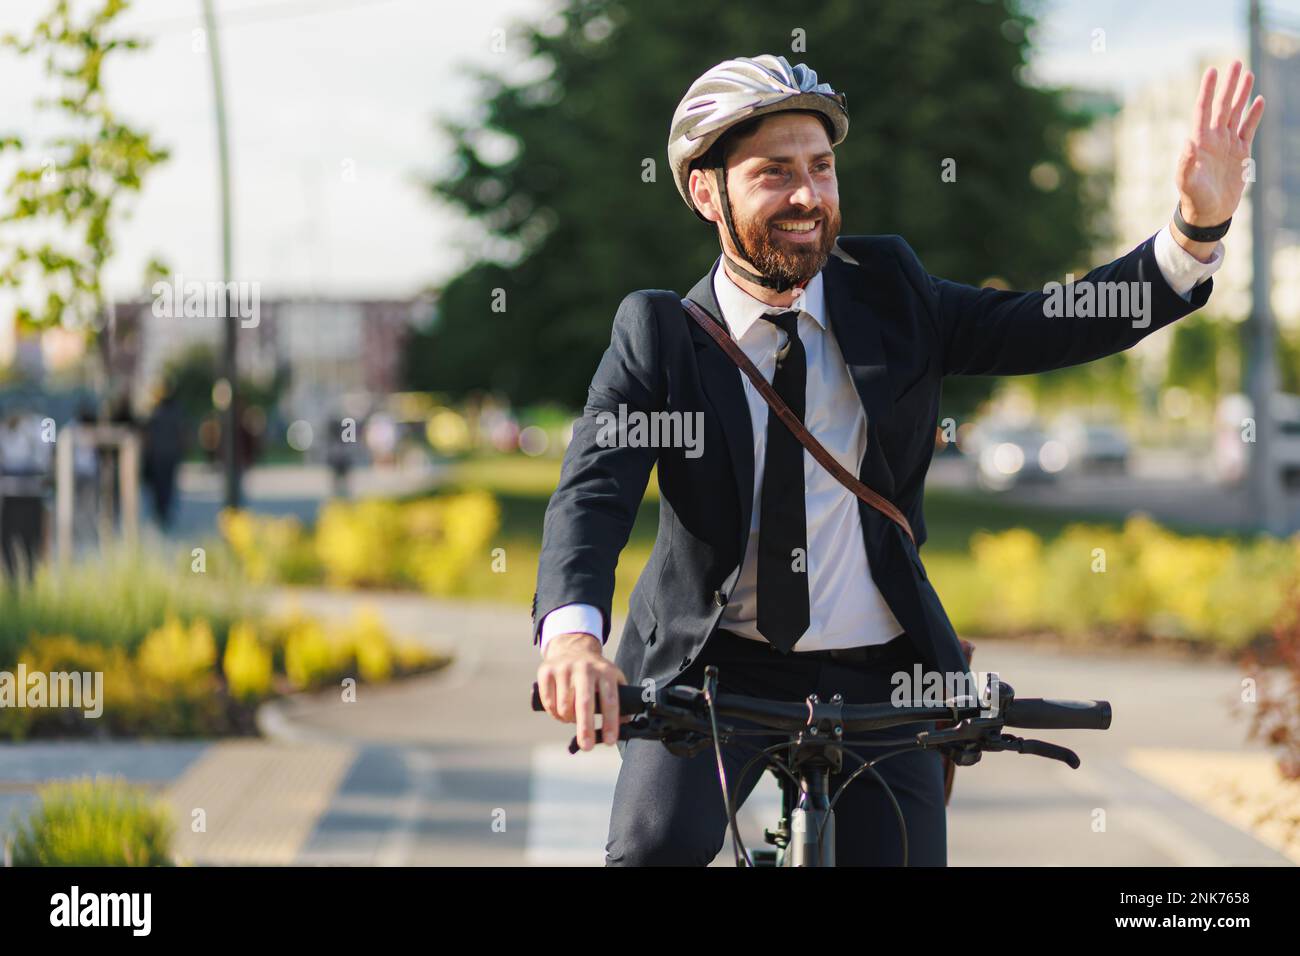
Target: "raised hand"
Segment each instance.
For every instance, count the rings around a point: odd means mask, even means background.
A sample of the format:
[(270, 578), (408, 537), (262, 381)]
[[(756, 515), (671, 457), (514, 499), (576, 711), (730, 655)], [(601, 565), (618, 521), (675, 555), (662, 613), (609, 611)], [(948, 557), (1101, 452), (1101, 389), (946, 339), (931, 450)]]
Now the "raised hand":
[(1182, 218), (1190, 225), (1201, 227), (1215, 226), (1230, 218), (1239, 204), (1247, 179), (1245, 162), (1250, 156), (1251, 144), (1264, 111), (1265, 101), (1259, 96), (1246, 108), (1255, 77), (1247, 70), (1243, 78), (1241, 61), (1232, 63), (1223, 91), (1216, 100), (1217, 70), (1209, 68), (1204, 75), (1196, 105), (1193, 131), (1179, 158), (1175, 179), (1180, 198)]

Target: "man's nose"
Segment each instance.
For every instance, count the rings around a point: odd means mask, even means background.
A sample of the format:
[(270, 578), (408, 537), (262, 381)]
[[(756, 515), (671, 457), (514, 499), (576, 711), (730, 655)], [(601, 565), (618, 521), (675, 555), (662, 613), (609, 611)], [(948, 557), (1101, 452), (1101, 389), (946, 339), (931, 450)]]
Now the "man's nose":
[(796, 183), (795, 188), (789, 198), (791, 204), (810, 209), (815, 208), (821, 204), (821, 197), (820, 192), (811, 176), (804, 172)]

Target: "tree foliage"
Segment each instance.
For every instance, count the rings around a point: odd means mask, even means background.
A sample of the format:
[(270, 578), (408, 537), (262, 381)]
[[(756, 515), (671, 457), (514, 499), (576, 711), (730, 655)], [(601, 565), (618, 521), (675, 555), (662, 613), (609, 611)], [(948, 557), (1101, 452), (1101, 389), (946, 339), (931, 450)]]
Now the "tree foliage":
[[(121, 120), (111, 108), (103, 82), (104, 65), (114, 54), (141, 48), (140, 39), (116, 34), (115, 21), (128, 8), (129, 0), (103, 0), (87, 12), (67, 0), (57, 0), (26, 37), (6, 35), (0, 44), (20, 55), (41, 57), (49, 83), (58, 94), (38, 100), (38, 106), (52, 114), (58, 133), (43, 144), (28, 146), (19, 136), (0, 136), (0, 148), (20, 152), (23, 159), (4, 192), (7, 202), (0, 214), (0, 224), (10, 236), (19, 231), (23, 238), (7, 238), (0, 246), (0, 285), (39, 290), (18, 307), (17, 318), (21, 327), (38, 328), (61, 324), (95, 330), (102, 328), (106, 315), (106, 295), (103, 286), (104, 267), (115, 251), (114, 226), (127, 198), (140, 191), (146, 174), (169, 156), (146, 132)], [(162, 268), (153, 262), (151, 272)]]
[[(430, 190), (479, 224), (487, 235), (481, 258), (442, 289), (437, 323), (415, 340), (408, 375), (414, 386), (456, 393), (492, 387), (523, 403), (547, 399), (580, 406), (620, 299), (637, 288), (671, 288), (683, 293), (710, 267), (718, 252), (717, 234), (688, 211), (677, 193), (666, 160), (666, 136), (673, 109), (694, 76), (727, 57), (772, 52), (809, 65), (848, 98), (852, 127), (836, 154), (844, 234), (901, 233), (933, 274), (978, 284), (995, 277), (1015, 287), (1035, 288), (1078, 264), (1088, 244), (1086, 198), (1066, 155), (1068, 134), (1086, 121), (1067, 108), (1060, 93), (1028, 86), (1024, 77), (1032, 15), (1020, 1), (918, 0), (893, 3), (834, 2), (797, 7), (768, 0), (738, 4), (722, 0), (641, 4), (612, 0), (569, 0), (552, 19), (508, 38), (504, 58), (530, 61), (542, 78), (514, 84), (485, 72), (482, 123), (445, 126), (454, 143), (454, 163)], [(940, 178), (945, 159), (956, 160), (956, 182)], [(505, 311), (493, 311), (493, 290), (505, 290)], [(992, 383), (973, 383), (976, 394)]]

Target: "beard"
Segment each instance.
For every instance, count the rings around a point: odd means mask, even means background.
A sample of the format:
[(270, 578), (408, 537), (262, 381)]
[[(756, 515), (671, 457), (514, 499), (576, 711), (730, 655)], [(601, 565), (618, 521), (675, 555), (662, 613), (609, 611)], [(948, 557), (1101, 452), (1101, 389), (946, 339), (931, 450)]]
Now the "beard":
[[(742, 242), (741, 256), (755, 266), (759, 274), (794, 285), (801, 285), (817, 274), (826, 264), (840, 229), (841, 221), (838, 209), (821, 208), (810, 212), (792, 211), (766, 217), (755, 216), (743, 218), (733, 213), (737, 234)], [(785, 242), (775, 235), (774, 222), (797, 219), (819, 219), (819, 236), (814, 243)]]

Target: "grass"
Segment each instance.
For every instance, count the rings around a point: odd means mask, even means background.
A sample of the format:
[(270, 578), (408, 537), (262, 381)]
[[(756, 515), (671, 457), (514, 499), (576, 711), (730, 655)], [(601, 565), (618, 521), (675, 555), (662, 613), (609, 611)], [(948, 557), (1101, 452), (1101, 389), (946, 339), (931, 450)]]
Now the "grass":
[(12, 848), (14, 866), (170, 866), (174, 825), (166, 804), (150, 796), (143, 788), (130, 786), (120, 778), (83, 778), (71, 781), (48, 784), (40, 790), (40, 803), (17, 829)]
[(73, 634), (83, 642), (134, 650), (137, 644), (170, 614), (186, 620), (201, 618), (210, 622), (217, 634), (224, 634), (232, 622), (246, 615), (254, 608), (254, 600), (234, 582), (225, 579), (215, 567), (204, 573), (193, 573), (188, 552), (173, 564), (154, 556), (119, 549), (60, 568), (56, 565), (41, 565), (31, 582), (8, 579), (0, 583), (0, 664), (13, 663), (33, 635)]

